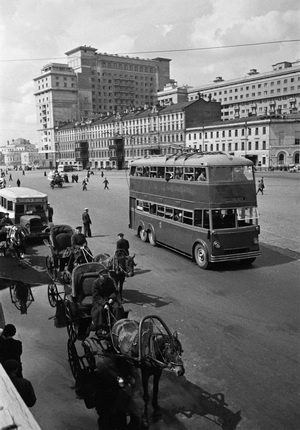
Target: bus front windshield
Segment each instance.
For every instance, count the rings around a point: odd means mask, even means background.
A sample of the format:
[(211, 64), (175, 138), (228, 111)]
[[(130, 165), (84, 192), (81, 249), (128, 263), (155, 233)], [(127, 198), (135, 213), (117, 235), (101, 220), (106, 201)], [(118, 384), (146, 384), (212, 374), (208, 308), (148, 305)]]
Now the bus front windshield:
[(253, 170), (252, 166), (236, 166), (232, 167), (228, 166), (214, 166), (209, 169), (210, 173), (209, 179), (211, 183), (216, 182), (233, 182), (250, 181), (254, 181), (254, 177)]
[(215, 229), (233, 228), (240, 227), (247, 227), (253, 225), (258, 225), (258, 213), (257, 208), (253, 207), (249, 207), (247, 208), (226, 209), (216, 210), (212, 210), (212, 228)]

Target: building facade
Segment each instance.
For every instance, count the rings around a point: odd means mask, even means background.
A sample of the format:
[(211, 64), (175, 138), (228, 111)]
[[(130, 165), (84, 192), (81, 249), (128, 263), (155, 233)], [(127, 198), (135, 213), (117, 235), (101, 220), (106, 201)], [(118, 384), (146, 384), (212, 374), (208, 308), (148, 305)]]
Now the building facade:
[(83, 167), (102, 168), (107, 167), (120, 169), (126, 167), (132, 159), (152, 154), (160, 154), (175, 153), (185, 148), (186, 128), (196, 127), (199, 122), (204, 123), (220, 120), (221, 114), (221, 107), (219, 103), (200, 100), (179, 103), (167, 106), (155, 106), (151, 108), (139, 108), (123, 114), (103, 115), (91, 117), (84, 121), (68, 123), (56, 129), (56, 137), (60, 163), (68, 164), (81, 163)]
[(24, 168), (27, 166), (40, 165), (40, 155), (38, 150), (35, 145), (31, 144), (28, 140), (20, 138), (9, 142), (4, 146), (0, 147), (1, 159), (1, 163), (7, 167), (20, 167)]
[(258, 117), (260, 116), (221, 121), (196, 127), (187, 128), (186, 133), (186, 148), (201, 152), (216, 151), (228, 152), (238, 156), (243, 156), (252, 160), (257, 167), (272, 169), (285, 168), (290, 164), (300, 164), (300, 114), (291, 114), (283, 118), (280, 116)]
[(89, 117), (94, 114), (122, 111), (145, 105), (155, 104), (158, 90), (163, 88), (170, 79), (170, 60), (165, 58), (146, 59), (126, 57), (104, 54), (99, 54), (95, 48), (81, 46), (66, 53), (68, 64), (54, 63), (48, 64), (43, 67), (40, 74), (34, 79), (35, 85), (35, 94), (39, 139), (39, 148), (49, 154), (49, 164), (55, 162), (55, 155), (54, 128), (63, 122), (79, 120)]
[(200, 97), (204, 97), (205, 99), (219, 101), (222, 105), (222, 120), (251, 116), (277, 115), (296, 113), (300, 111), (300, 60), (291, 63), (286, 61), (273, 65), (273, 70), (269, 72), (259, 73), (256, 69), (252, 69), (245, 77), (226, 81), (219, 76), (210, 84), (194, 87), (188, 89), (188, 100), (194, 100)]

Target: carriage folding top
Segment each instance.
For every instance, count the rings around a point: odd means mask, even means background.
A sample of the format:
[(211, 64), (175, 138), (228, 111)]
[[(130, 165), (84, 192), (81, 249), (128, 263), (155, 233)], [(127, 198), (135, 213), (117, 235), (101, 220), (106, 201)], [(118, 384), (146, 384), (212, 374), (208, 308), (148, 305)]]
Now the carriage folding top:
[(50, 243), (53, 248), (58, 254), (60, 253), (69, 247), (71, 247), (71, 236), (73, 235), (74, 231), (72, 227), (68, 225), (56, 225), (58, 226), (53, 226), (50, 231), (50, 237), (49, 235)]

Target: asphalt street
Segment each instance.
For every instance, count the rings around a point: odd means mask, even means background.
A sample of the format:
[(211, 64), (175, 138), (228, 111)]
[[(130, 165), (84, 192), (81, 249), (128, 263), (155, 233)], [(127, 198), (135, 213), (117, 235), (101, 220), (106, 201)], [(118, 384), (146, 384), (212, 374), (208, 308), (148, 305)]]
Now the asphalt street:
[[(132, 253), (136, 253), (137, 269), (135, 277), (126, 280), (124, 289), (125, 305), (133, 319), (152, 314), (160, 315), (172, 330), (177, 330), (184, 349), (185, 376), (178, 379), (164, 371), (161, 383), (159, 399), (163, 415), (156, 421), (151, 417), (150, 429), (167, 430), (212, 430), (218, 427), (206, 418), (225, 413), (224, 409), (212, 411), (204, 400), (203, 391), (213, 394), (222, 392), (228, 405), (226, 409), (234, 413), (241, 409), (242, 420), (237, 428), (244, 430), (299, 430), (299, 413), (297, 393), (299, 386), (299, 353), (297, 337), (299, 330), (299, 255), (300, 231), (298, 222), (300, 173), (276, 172), (258, 172), (257, 179), (264, 175), (265, 193), (258, 196), (261, 232), (260, 238), (262, 255), (251, 268), (242, 267), (239, 263), (221, 264), (208, 271), (201, 270), (190, 260), (163, 248), (152, 246), (139, 240), (133, 231), (128, 229), (128, 179), (125, 172), (107, 172), (110, 190), (104, 190), (103, 180), (98, 171), (90, 180), (87, 192), (83, 192), (80, 184), (68, 184), (62, 189), (51, 190), (41, 170), (20, 176), (23, 185), (47, 192), (54, 211), (54, 222), (75, 226), (81, 223), (81, 213), (86, 206), (90, 208), (93, 237), (88, 241), (93, 253), (106, 252), (110, 254), (114, 252), (118, 232), (123, 231), (130, 242)], [(74, 382), (68, 365), (66, 349), (67, 330), (54, 327), (53, 318), (55, 310), (49, 306), (47, 295), (48, 276), (45, 270), (45, 257), (50, 252), (44, 245), (33, 244), (26, 255), (27, 269), (20, 269), (14, 259), (0, 258), (0, 276), (15, 277), (33, 283), (34, 300), (26, 315), (21, 315), (11, 303), (8, 289), (0, 290), (0, 299), (4, 309), (6, 322), (12, 322), (18, 327), (18, 337), (23, 343), (24, 375), (32, 381), (36, 390), (38, 401), (32, 412), (43, 430), (81, 430), (97, 428), (95, 411), (84, 408), (83, 401), (77, 400), (73, 388)], [(13, 173), (14, 183), (19, 175)], [(80, 172), (81, 181), (84, 173)]]

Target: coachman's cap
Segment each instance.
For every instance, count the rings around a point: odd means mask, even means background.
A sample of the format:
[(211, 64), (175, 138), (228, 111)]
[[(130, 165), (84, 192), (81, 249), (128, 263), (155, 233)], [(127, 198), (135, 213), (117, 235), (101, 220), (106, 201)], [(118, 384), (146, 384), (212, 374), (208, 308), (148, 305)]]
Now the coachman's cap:
[(74, 227), (77, 229), (82, 229), (82, 226), (76, 226), (78, 227)]
[(118, 233), (118, 237), (119, 236), (123, 237), (125, 235), (122, 233)]
[(86, 211), (89, 209), (87, 208), (83, 209)]

